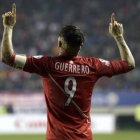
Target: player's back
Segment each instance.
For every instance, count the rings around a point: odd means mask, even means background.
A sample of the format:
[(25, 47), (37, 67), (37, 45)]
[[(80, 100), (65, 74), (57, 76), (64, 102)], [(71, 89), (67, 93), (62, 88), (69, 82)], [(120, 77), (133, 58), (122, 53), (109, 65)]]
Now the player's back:
[(36, 56), (34, 57), (28, 57), (25, 65), (23, 69), (24, 71), (41, 75), (43, 82), (44, 89), (47, 106), (47, 116), (48, 120), (47, 127), (47, 140), (92, 140), (92, 136), (90, 126), (90, 114), (89, 114), (91, 103), (91, 98), (93, 90), (94, 85), (100, 77), (105, 76), (111, 77), (111, 76), (127, 72), (129, 71), (129, 67), (127, 62), (123, 61), (110, 62), (105, 60), (91, 57), (92, 58), (87, 58), (79, 56), (71, 57), (73, 56), (44, 57), (46, 56)]
[[(53, 133), (55, 133), (54, 139), (57, 134), (64, 135), (64, 139), (74, 139), (76, 140), (77, 135), (80, 135), (78, 140), (84, 140), (82, 139), (91, 140), (92, 138), (90, 128), (90, 117), (89, 113), (90, 109), (92, 92), (93, 91), (93, 87), (97, 80), (96, 69), (93, 60), (95, 59), (91, 58), (86, 58), (78, 56), (77, 57), (73, 57), (59, 56), (60, 57), (55, 57), (49, 58), (49, 70), (48, 77), (42, 77), (43, 81), (46, 99), (47, 103), (48, 111), (48, 127), (47, 136), (52, 138)], [(87, 134), (87, 129), (89, 129), (88, 132)], [(70, 138), (67, 137), (72, 137)]]

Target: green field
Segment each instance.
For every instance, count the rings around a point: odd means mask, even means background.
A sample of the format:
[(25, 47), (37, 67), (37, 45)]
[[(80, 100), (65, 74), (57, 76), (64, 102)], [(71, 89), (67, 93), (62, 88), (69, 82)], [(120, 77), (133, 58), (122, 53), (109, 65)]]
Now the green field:
[[(140, 140), (140, 132), (136, 131), (121, 131), (117, 132), (113, 134), (109, 135), (110, 134), (103, 134), (105, 135), (101, 134), (103, 135), (99, 134), (95, 134), (94, 136), (94, 140)], [(0, 140), (45, 140), (45, 135), (0, 135)]]

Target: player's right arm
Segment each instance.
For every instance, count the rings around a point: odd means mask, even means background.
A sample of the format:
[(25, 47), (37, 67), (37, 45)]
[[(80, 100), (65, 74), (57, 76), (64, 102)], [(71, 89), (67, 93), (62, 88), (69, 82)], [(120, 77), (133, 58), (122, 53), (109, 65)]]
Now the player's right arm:
[(109, 31), (112, 36), (113, 36), (116, 41), (120, 52), (121, 60), (122, 61), (108, 61), (101, 59), (95, 58), (93, 64), (95, 65), (96, 69), (96, 73), (99, 78), (103, 76), (105, 76), (112, 77), (112, 76), (125, 73), (135, 68), (135, 61), (130, 50), (127, 45), (124, 39), (123, 34), (123, 28), (122, 24), (118, 23), (115, 20), (115, 16), (113, 13), (111, 17), (111, 22), (109, 26)]
[(113, 36), (117, 43), (120, 53), (120, 54), (122, 61), (126, 61), (128, 63), (129, 67), (129, 71), (135, 68), (135, 61), (132, 54), (125, 41), (123, 35), (123, 25), (119, 23), (118, 24), (116, 20), (115, 22), (115, 14), (113, 13), (111, 17), (111, 22), (109, 27), (109, 31), (112, 36)]

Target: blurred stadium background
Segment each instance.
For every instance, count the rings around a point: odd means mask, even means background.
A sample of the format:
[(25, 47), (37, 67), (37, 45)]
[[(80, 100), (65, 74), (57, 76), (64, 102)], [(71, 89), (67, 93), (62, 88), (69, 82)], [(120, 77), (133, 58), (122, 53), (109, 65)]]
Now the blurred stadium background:
[[(108, 29), (111, 13), (115, 12), (117, 21), (124, 24), (125, 38), (134, 56), (136, 63), (136, 69), (124, 75), (117, 76), (110, 79), (105, 77), (99, 80), (95, 87), (93, 96), (92, 97), (92, 106), (91, 110), (92, 122), (92, 129), (95, 134), (94, 139), (97, 140), (113, 140), (128, 139), (140, 140), (140, 75), (139, 71), (140, 67), (140, 33), (139, 29), (140, 21), (140, 0), (119, 0), (115, 1), (111, 0), (53, 0), (33, 0), (35, 1), (27, 0), (0, 0), (0, 15), (10, 10), (12, 3), (16, 2), (17, 8), (17, 22), (15, 28), (14, 27), (13, 41), (15, 52), (21, 54), (25, 54), (28, 56), (41, 54), (42, 55), (54, 56), (58, 54), (57, 39), (61, 28), (69, 24), (73, 24), (80, 27), (86, 35), (87, 39), (82, 50), (81, 50), (80, 55), (89, 57), (92, 56), (101, 58), (112, 61), (116, 60), (120, 60), (119, 52), (116, 44), (113, 38), (108, 34)], [(41, 79), (36, 75), (31, 75), (18, 70), (13, 69), (1, 63), (0, 64), (0, 140), (20, 140), (36, 140), (45, 139), (46, 123), (46, 110)], [(0, 30), (0, 38), (2, 38), (3, 27), (1, 19)], [(26, 135), (28, 134), (35, 134), (33, 135)]]

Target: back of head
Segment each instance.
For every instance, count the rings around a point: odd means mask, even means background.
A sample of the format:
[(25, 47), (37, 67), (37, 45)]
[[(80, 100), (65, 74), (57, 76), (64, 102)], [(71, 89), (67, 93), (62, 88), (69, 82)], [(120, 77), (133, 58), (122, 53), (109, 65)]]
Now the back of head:
[(85, 37), (83, 33), (80, 29), (80, 28), (77, 27), (72, 25), (68, 25), (64, 27), (61, 31), (59, 36), (62, 37), (69, 47), (78, 47), (82, 46), (82, 45), (84, 42), (85, 41)]

